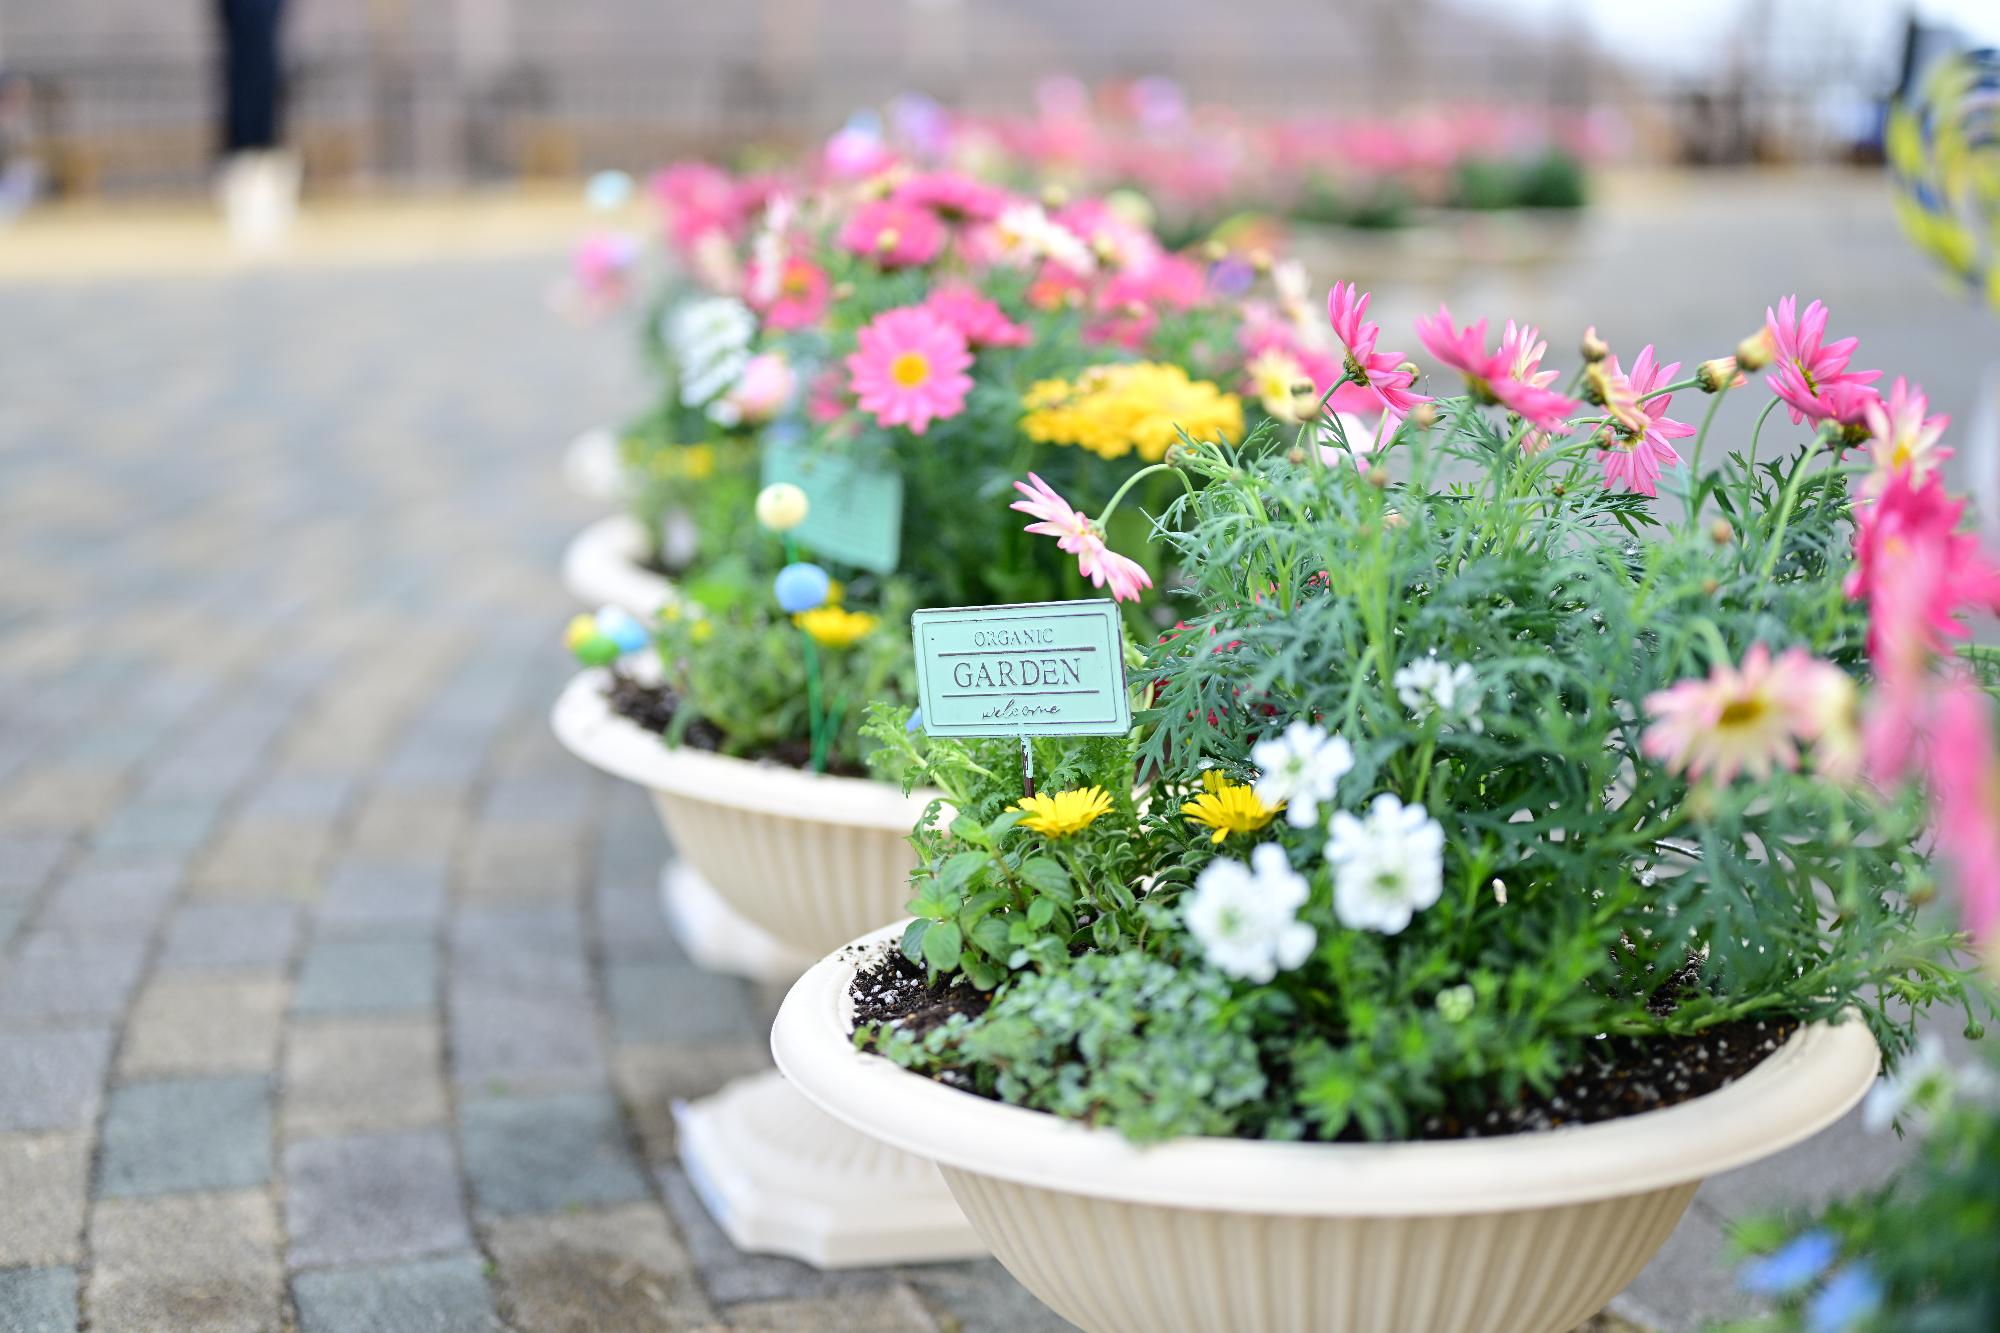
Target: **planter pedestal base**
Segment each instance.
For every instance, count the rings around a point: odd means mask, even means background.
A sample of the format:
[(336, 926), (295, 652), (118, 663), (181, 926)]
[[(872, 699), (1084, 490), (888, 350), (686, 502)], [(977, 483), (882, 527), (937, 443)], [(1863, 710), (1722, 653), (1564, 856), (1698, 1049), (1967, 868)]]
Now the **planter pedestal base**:
[(706, 970), (766, 983), (789, 984), (817, 959), (790, 949), (734, 910), (692, 866), (677, 858), (669, 860), (661, 872), (659, 884), (663, 910), (670, 932), (693, 963)]
[(744, 1251), (783, 1254), (824, 1269), (964, 1259), (988, 1254), (931, 1163), (854, 1132), (812, 1106), (775, 1071), (735, 1081), (713, 1095), (675, 1108), (680, 1156), (697, 1191), (730, 1240)]

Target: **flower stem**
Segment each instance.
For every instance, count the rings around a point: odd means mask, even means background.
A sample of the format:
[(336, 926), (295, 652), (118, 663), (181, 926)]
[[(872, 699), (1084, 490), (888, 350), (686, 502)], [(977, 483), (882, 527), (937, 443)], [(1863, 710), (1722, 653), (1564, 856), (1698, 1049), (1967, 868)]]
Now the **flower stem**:
[(1095, 520), (1096, 525), (1102, 530), (1131, 488), (1144, 477), (1162, 471), (1171, 471), (1180, 479), (1189, 494), (1194, 494), (1192, 485), (1178, 467), (1172, 464), (1162, 462), (1149, 465), (1131, 474), (1121, 485), (1104, 509)]
[(1787, 484), (1779, 509), (1778, 517), (1759, 575), (1759, 583), (1768, 581), (1775, 567), (1792, 512), (1797, 500), (1809, 464), (1819, 449), (1823, 436), (1816, 433), (1800, 458)]
[(1688, 474), (1689, 480), (1687, 496), (1687, 522), (1690, 529), (1697, 523), (1702, 502), (1700, 490), (1702, 462), (1706, 439), (1722, 400), (1732, 386), (1724, 384), (1712, 397), (1697, 434), (1691, 455)]

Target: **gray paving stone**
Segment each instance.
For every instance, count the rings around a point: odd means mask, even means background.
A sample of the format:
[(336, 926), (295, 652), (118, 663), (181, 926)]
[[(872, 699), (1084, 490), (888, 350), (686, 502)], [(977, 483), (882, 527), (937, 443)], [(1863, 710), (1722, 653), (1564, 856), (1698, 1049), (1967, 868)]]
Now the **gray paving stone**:
[(297, 905), (281, 903), (227, 903), (192, 901), (182, 904), (170, 919), (156, 966), (164, 970), (222, 970), (283, 968), (299, 946), (303, 913)]
[(0, 1328), (12, 1333), (74, 1333), (78, 1325), (75, 1271), (70, 1268), (55, 1268), (0, 1270)]
[(517, 1327), (543, 1333), (588, 1333), (615, 1329), (622, 1333), (674, 1333), (717, 1320), (702, 1290), (689, 1255), (674, 1235), (658, 1205), (643, 1202), (606, 1210), (498, 1220), (486, 1229), (488, 1246), (497, 1264), (503, 1314)]
[(466, 1254), (409, 1263), (303, 1273), (294, 1278), (293, 1288), (302, 1333), (497, 1333), (500, 1327), (478, 1255)]
[(453, 975), (461, 979), (524, 991), (585, 997), (592, 993), (588, 964), (582, 944), (582, 925), (576, 909), (562, 906), (526, 907), (461, 907), (453, 919), (450, 937)]
[(585, 885), (587, 846), (580, 824), (538, 824), (480, 823), (473, 828), (461, 858), (459, 882), (463, 893), (472, 900), (522, 902), (572, 902), (580, 898)]
[(732, 1307), (748, 1302), (818, 1300), (881, 1289), (884, 1280), (879, 1270), (819, 1270), (796, 1260), (774, 1255), (749, 1254), (738, 1249), (715, 1223), (678, 1165), (659, 1168), (655, 1174), (670, 1214), (696, 1266), (710, 1299), (719, 1306)]
[(0, 833), (0, 897), (32, 893), (44, 884), (67, 853), (71, 844), (69, 838), (59, 835)]
[(83, 1128), (95, 1122), (113, 1044), (113, 1032), (107, 1027), (87, 1027), (53, 1031), (0, 1032), (0, 1131)]
[(1041, 1303), (994, 1259), (961, 1263), (921, 1265), (904, 1270), (904, 1276), (933, 1310), (939, 1311), (958, 1333), (1073, 1333), (1074, 1326)]
[(0, 956), (4, 954), (28, 912), (28, 903), (23, 900), (0, 899)]
[(758, 1302), (738, 1306), (729, 1311), (733, 1327), (757, 1333), (940, 1333), (940, 1327), (912, 1290), (898, 1283), (883, 1290), (844, 1294), (840, 1299)]
[(0, 977), (0, 1020), (40, 1020), (110, 1018), (118, 1015), (124, 1008), (144, 961), (146, 937), (126, 931), (33, 930), (26, 932), (17, 944), (13, 963)]
[(238, 1189), (262, 1184), (271, 1176), (271, 1104), (269, 1080), (256, 1075), (206, 1079), (182, 1079), (130, 1084), (113, 1090), (103, 1126), (98, 1181), (99, 1196), (114, 1197)]
[(435, 925), (443, 915), (448, 891), (446, 868), (441, 861), (434, 864), (413, 864), (350, 858), (337, 865), (327, 879), (316, 916), (322, 928), (426, 927)]
[(362, 937), (318, 936), (306, 952), (294, 997), (296, 1013), (323, 1014), (431, 1010), (436, 1003), (437, 950), (429, 935), (386, 934)]
[(205, 1333), (262, 1333), (282, 1327), (283, 1273), (278, 1259), (279, 1225), (271, 1199), (263, 1190), (100, 1201), (89, 1225), (93, 1264), (86, 1294), (94, 1333), (179, 1333), (198, 1329)]
[(290, 987), (280, 974), (199, 975), (159, 973), (141, 993), (129, 1017), (118, 1063), (122, 1077), (275, 1071), (281, 1027)]
[(125, 864), (99, 862), (79, 867), (62, 877), (44, 905), (37, 924), (44, 928), (67, 927), (83, 930), (150, 932), (179, 889), (183, 871), (178, 862), (147, 859)]
[(359, 783), (355, 775), (350, 773), (293, 773), (272, 775), (251, 791), (239, 809), (247, 817), (311, 820), (332, 820), (341, 815), (354, 801)]
[(600, 864), (593, 900), (598, 945), (604, 959), (619, 962), (656, 962), (691, 966), (686, 954), (669, 930), (663, 910), (659, 883), (660, 861), (654, 860), (638, 871), (614, 871)]
[(476, 1101), (460, 1105), (461, 1142), (476, 1208), (484, 1215), (544, 1213), (581, 1206), (615, 1204), (643, 1200), (648, 1190), (632, 1156), (615, 1100), (606, 1092), (588, 1092)]
[(210, 838), (218, 824), (225, 802), (218, 794), (176, 795), (142, 798), (120, 807), (92, 831), (91, 842), (97, 848), (127, 851), (165, 851), (191, 853)]
[(606, 996), (617, 1042), (678, 1041), (694, 1042), (733, 1038), (759, 1042), (768, 1028), (754, 1011), (748, 987), (740, 981), (673, 964), (616, 962), (605, 965)]
[[(556, 774), (499, 779), (489, 784), (477, 815), (482, 823), (576, 825), (588, 816), (591, 790), (590, 774), (581, 770), (572, 761)], [(547, 735), (546, 728), (534, 728), (530, 734)]]
[(88, 1199), (89, 1135), (83, 1132), (0, 1135), (0, 1249), (0, 1268), (70, 1264), (81, 1259), (81, 1237)]
[(454, 981), (450, 990), (452, 1077), (464, 1084), (498, 1084), (513, 1088), (540, 1087), (582, 1081), (595, 1085), (602, 1082), (606, 1067), (598, 1033), (596, 1008), (589, 999), (560, 992), (521, 991), (493, 982)]
[(614, 1078), (621, 1099), (637, 1130), (647, 1162), (655, 1166), (673, 1163), (677, 1147), (673, 1104), (708, 1095), (733, 1079), (757, 1073), (771, 1067), (767, 1049), (755, 1043), (735, 1041), (717, 1043), (624, 1045), (614, 1054)]
[(291, 1266), (296, 1268), (395, 1260), (464, 1249), (471, 1244), (449, 1137), (441, 1130), (295, 1141), (284, 1153)]
[(292, 1025), (286, 1045), (281, 1118), (286, 1139), (413, 1129), (443, 1123), (447, 1117), (440, 1034), (436, 1022), (410, 1018), (327, 1018), (302, 1020)]

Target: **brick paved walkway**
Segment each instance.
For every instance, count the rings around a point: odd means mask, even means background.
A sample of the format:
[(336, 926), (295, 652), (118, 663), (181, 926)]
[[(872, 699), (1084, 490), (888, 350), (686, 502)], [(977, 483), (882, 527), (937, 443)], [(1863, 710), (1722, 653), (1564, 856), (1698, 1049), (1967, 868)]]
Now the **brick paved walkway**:
[[(622, 330), (565, 331), (539, 305), (554, 260), (490, 259), (439, 266), (270, 271), (229, 277), (0, 286), (0, 1330), (130, 1330), (766, 1329), (1028, 1333), (1063, 1328), (990, 1263), (821, 1277), (792, 1262), (737, 1256), (696, 1206), (674, 1160), (669, 1104), (760, 1065), (772, 996), (692, 969), (663, 934), (653, 886), (665, 843), (640, 795), (572, 761), (549, 737), (544, 713), (568, 669), (554, 641), (569, 607), (553, 580), (560, 543), (593, 514), (560, 490), (560, 443), (638, 401)], [(1921, 264), (1897, 259), (1874, 212), (1849, 217), (1847, 239), (1798, 255), (1782, 227), (1742, 245), (1734, 206), (1697, 232), (1670, 218), (1612, 237), (1539, 314), (1645, 324), (1630, 295), (1658, 295), (1632, 254), (1661, 240), (1743, 270), (1722, 289), (1763, 295), (1824, 277), (1845, 331), (1885, 328), (1884, 362), (1918, 354), (1943, 407), (1962, 413), (1979, 364), (1973, 319), (1924, 293)], [(1716, 1266), (1722, 1216), (1883, 1166), (1888, 1149), (1846, 1127), (1810, 1148), (1714, 1183), (1634, 1298), (1666, 1323), (1727, 1303)], [(1725, 348), (1741, 330), (1705, 296), (1667, 293), (1666, 337), (1695, 328)]]

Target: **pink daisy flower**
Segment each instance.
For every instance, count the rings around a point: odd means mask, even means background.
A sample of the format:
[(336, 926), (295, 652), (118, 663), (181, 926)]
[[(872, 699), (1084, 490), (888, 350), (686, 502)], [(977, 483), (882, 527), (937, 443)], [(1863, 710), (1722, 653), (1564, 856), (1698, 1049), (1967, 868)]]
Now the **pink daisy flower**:
[(1610, 447), (1598, 451), (1607, 488), (1654, 496), (1662, 469), (1680, 464), (1680, 457), (1668, 441), (1695, 435), (1695, 426), (1666, 417), (1673, 395), (1655, 395), (1659, 388), (1673, 381), (1680, 368), (1679, 363), (1656, 364), (1653, 345), (1648, 344), (1636, 358), (1629, 376), (1620, 370), (1616, 356), (1609, 356), (1603, 364), (1611, 387), (1606, 411), (1615, 419), (1604, 426), (1600, 436)]
[(1075, 509), (1035, 473), (1030, 472), (1027, 481), (1013, 483), (1024, 498), (1009, 506), (1039, 520), (1023, 527), (1029, 533), (1056, 537), (1059, 548), (1077, 557), (1080, 573), (1096, 587), (1109, 588), (1115, 601), (1139, 600), (1142, 589), (1152, 587), (1152, 579), (1138, 563), (1109, 549), (1103, 535), (1091, 519)]
[(751, 304), (759, 311), (768, 327), (778, 331), (793, 331), (815, 326), (824, 315), (829, 302), (829, 281), (823, 269), (804, 257), (792, 256), (783, 262), (773, 280), (753, 267), (749, 275), (747, 288)]
[(1920, 484), (1906, 469), (1890, 474), (1875, 498), (1856, 507), (1855, 567), (1847, 582), (1847, 595), (1867, 599), (1870, 613), (1869, 651), (1884, 675), (1908, 669), (1970, 632), (1960, 618), (1961, 610), (1972, 605), (2000, 611), (2000, 570), (1981, 554), (1976, 536), (1958, 531), (1966, 502), (1949, 499), (1941, 476), (1934, 472)]
[(922, 307), (900, 307), (883, 312), (857, 333), (857, 350), (846, 359), (850, 387), (861, 410), (871, 413), (882, 427), (905, 425), (915, 434), (922, 435), (932, 421), (952, 418), (962, 410), (974, 381), (964, 372), (973, 362), (963, 334)]
[(1401, 354), (1375, 351), (1380, 326), (1364, 318), (1372, 293), (1360, 292), (1354, 283), (1335, 283), (1328, 293), (1328, 319), (1345, 352), (1345, 367), (1348, 380), (1372, 390), (1385, 409), (1399, 420), (1418, 404), (1431, 401), (1429, 397), (1411, 391), (1415, 375), (1401, 368), (1404, 359)]
[(1756, 644), (1747, 652), (1740, 668), (1723, 661), (1716, 664), (1707, 678), (1684, 680), (1647, 696), (1644, 707), (1652, 722), (1641, 738), (1641, 752), (1694, 781), (1709, 777), (1724, 785), (1744, 771), (1763, 781), (1777, 768), (1796, 769), (1799, 758), (1797, 740), (1819, 734), (1824, 722), (1812, 705), (1818, 692), (1801, 685), (1837, 668), (1795, 647), (1774, 659), (1765, 645)]
[(884, 268), (912, 267), (930, 263), (942, 251), (947, 235), (945, 225), (928, 209), (895, 199), (880, 199), (860, 205), (842, 229), (838, 243), (849, 252), (871, 259)]
[(1867, 482), (1867, 490), (1879, 489), (1893, 473), (1907, 472), (1913, 481), (1922, 482), (1940, 462), (1952, 456), (1953, 451), (1939, 444), (1950, 419), (1945, 415), (1927, 416), (1928, 402), (1921, 389), (1899, 376), (1886, 399), (1877, 397), (1865, 406), (1864, 419), (1870, 433), (1866, 445), (1877, 469)]
[(1516, 367), (1528, 365), (1532, 378), (1540, 357), (1531, 355), (1532, 341), (1510, 323), (1509, 334), (1496, 352), (1485, 351), (1487, 322), (1483, 319), (1461, 330), (1454, 326), (1448, 307), (1441, 305), (1437, 316), (1417, 320), (1419, 341), (1431, 355), (1465, 375), (1470, 393), (1480, 401), (1500, 404), (1521, 416), (1535, 430), (1552, 433), (1562, 430), (1578, 403), (1532, 380), (1516, 378)]
[(1029, 345), (1033, 338), (1028, 327), (1012, 321), (998, 304), (983, 295), (968, 283), (941, 284), (921, 306), (961, 333), (969, 345), (974, 347), (1005, 346), (1017, 347)]
[(1767, 309), (1767, 332), (1776, 357), (1767, 382), (1786, 405), (1795, 425), (1809, 419), (1817, 423), (1835, 420), (1851, 425), (1860, 419), (1872, 391), (1860, 392), (1880, 376), (1880, 370), (1850, 371), (1846, 368), (1859, 340), (1851, 336), (1826, 345), (1823, 341), (1829, 312), (1819, 300), (1810, 303), (1802, 316), (1797, 313), (1795, 294), (1782, 299), (1775, 310)]
[(940, 171), (911, 176), (897, 186), (892, 195), (895, 200), (931, 211), (947, 222), (989, 222), (997, 218), (1012, 200), (1006, 191), (956, 172)]
[(2000, 738), (1996, 738), (1992, 702), (1976, 682), (1963, 670), (1953, 672), (1939, 694), (1929, 761), (1929, 780), (1938, 848), (1953, 865), (1963, 924), (1976, 940), (1990, 940), (2000, 928)]

